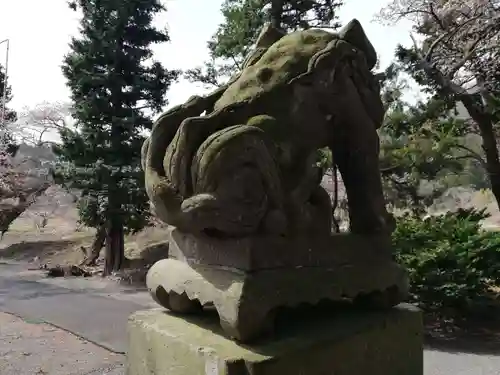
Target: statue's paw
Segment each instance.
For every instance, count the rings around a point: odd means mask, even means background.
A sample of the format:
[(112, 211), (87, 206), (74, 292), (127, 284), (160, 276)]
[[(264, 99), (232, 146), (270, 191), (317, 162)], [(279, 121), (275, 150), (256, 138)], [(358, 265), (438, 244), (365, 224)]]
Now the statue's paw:
[(176, 189), (166, 178), (155, 175), (146, 176), (146, 192), (150, 199), (150, 204), (155, 215), (164, 222), (171, 225), (175, 225), (175, 219), (178, 215), (179, 210), (182, 202), (182, 197), (178, 194)]

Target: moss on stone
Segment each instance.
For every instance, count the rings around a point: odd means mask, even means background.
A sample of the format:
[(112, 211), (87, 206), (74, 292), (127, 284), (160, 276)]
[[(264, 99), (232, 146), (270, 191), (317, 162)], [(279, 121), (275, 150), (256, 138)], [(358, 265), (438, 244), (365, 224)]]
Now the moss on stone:
[(225, 107), (231, 104), (252, 99), (265, 93), (273, 91), (278, 86), (285, 85), (294, 78), (307, 71), (310, 59), (317, 53), (325, 48), (329, 42), (339, 37), (337, 35), (323, 30), (313, 29), (308, 30), (293, 32), (280, 39), (267, 50), (258, 61), (244, 70), (238, 80), (229, 87), (215, 105), (216, 109)]

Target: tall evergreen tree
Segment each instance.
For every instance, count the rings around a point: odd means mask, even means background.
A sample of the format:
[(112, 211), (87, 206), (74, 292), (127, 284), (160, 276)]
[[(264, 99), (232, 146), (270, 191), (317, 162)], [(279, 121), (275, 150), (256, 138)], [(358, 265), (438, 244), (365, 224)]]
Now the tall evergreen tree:
[(145, 138), (142, 132), (152, 127), (151, 118), (143, 111), (147, 109), (154, 114), (159, 112), (167, 103), (165, 95), (171, 83), (177, 79), (179, 72), (166, 70), (160, 63), (152, 60), (151, 44), (169, 42), (168, 32), (152, 27), (153, 16), (165, 9), (159, 0), (77, 0), (69, 4), (71, 8), (83, 14), (80, 24), (80, 35), (70, 41), (71, 52), (64, 58), (62, 70), (72, 94), (77, 132), (61, 131), (62, 145), (55, 150), (70, 166), (63, 175), (76, 187), (83, 190), (83, 198), (80, 204), (80, 215), (83, 222), (105, 232), (106, 253), (105, 274), (121, 269), (124, 258), (124, 233), (139, 231), (147, 224), (149, 211), (148, 200), (144, 190), (143, 174), (140, 167), (140, 149)]
[(195, 82), (200, 82), (209, 86), (219, 86), (228, 78), (240, 70), (246, 57), (265, 22), (271, 22), (275, 25), (287, 31), (317, 27), (330, 28), (334, 29), (340, 26), (336, 13), (337, 9), (342, 5), (342, 1), (338, 0), (225, 0), (222, 5), (221, 10), (224, 20), (219, 26), (216, 32), (208, 43), (210, 58), (203, 66), (188, 70), (185, 75), (188, 80)]

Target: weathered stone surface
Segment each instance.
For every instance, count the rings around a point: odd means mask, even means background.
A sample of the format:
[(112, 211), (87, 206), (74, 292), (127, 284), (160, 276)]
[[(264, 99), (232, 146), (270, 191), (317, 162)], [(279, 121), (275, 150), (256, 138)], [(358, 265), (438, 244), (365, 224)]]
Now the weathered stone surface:
[(407, 289), (406, 272), (396, 264), (388, 261), (375, 263), (369, 262), (346, 263), (330, 266), (303, 267), (299, 266), (285, 268), (265, 269), (248, 273), (224, 267), (215, 267), (189, 264), (175, 259), (165, 259), (157, 262), (149, 271), (147, 277), (147, 285), (153, 298), (161, 305), (173, 311), (181, 313), (191, 313), (201, 311), (201, 306), (210, 303), (214, 305), (219, 315), (221, 324), (227, 336), (242, 342), (249, 342), (271, 331), (274, 326), (274, 314), (279, 307), (294, 307), (304, 303), (316, 305), (322, 300), (341, 301), (348, 299), (364, 304), (368, 307), (389, 308), (399, 303), (406, 297)]
[(297, 267), (329, 267), (363, 263), (372, 265), (391, 260), (391, 255), (390, 237), (386, 235), (374, 236), (365, 236), (348, 233), (342, 233), (326, 236), (289, 238), (285, 237), (260, 235), (238, 238), (218, 239), (201, 234), (195, 235), (183, 232), (174, 227), (168, 227), (169, 255), (170, 257), (192, 264), (197, 264), (209, 266), (220, 266), (247, 271), (267, 269)]
[(378, 162), (379, 144), (377, 129), (381, 126), (385, 111), (380, 95), (380, 86), (372, 70), (376, 60), (376, 53), (359, 22), (352, 19), (339, 34), (317, 29), (300, 30), (286, 34), (267, 25), (256, 42), (256, 49), (247, 57), (242, 71), (222, 87), (204, 97), (193, 97), (185, 103), (169, 110), (157, 120), (142, 150), (142, 165), (145, 172), (146, 190), (158, 218), (189, 233), (203, 233), (215, 237), (270, 234), (294, 237), (299, 233), (311, 236), (328, 235), (332, 228), (332, 209), (329, 197), (320, 184), (324, 170), (318, 165), (318, 149), (329, 148), (341, 173), (348, 195), (351, 231), (362, 234), (387, 233), (393, 229), (393, 222), (386, 211)]
[[(157, 217), (180, 230), (170, 232), (170, 257), (155, 264), (148, 273), (147, 283), (154, 300), (176, 313), (199, 313), (208, 302), (215, 306), (225, 333), (241, 342), (249, 342), (273, 327), (273, 315), (278, 308), (317, 303), (323, 299), (333, 301), (348, 299), (368, 307), (391, 308), (403, 299), (408, 289), (406, 273), (391, 260), (390, 234), (394, 227), (394, 220), (386, 210), (379, 167), (379, 142), (377, 130), (382, 124), (385, 110), (380, 95), (380, 85), (372, 71), (376, 60), (376, 53), (358, 21), (352, 19), (339, 34), (317, 29), (300, 30), (286, 34), (268, 24), (258, 37), (255, 50), (249, 54), (240, 73), (230, 79), (228, 84), (204, 97), (194, 97), (160, 116), (143, 146), (141, 155), (147, 193)], [(320, 184), (324, 171), (318, 162), (319, 149), (329, 148), (343, 179), (348, 198), (351, 234), (332, 236), (332, 201)]]
[(127, 375), (321, 375), (423, 375), (423, 341), (421, 313), (409, 305), (401, 305), (386, 312), (339, 313), (332, 316), (300, 317), (285, 324), (277, 334), (275, 340), (252, 346), (241, 346), (221, 335), (220, 328), (210, 316), (191, 317), (186, 319), (158, 310), (137, 312), (130, 318), (128, 330), (130, 343), (127, 359)]

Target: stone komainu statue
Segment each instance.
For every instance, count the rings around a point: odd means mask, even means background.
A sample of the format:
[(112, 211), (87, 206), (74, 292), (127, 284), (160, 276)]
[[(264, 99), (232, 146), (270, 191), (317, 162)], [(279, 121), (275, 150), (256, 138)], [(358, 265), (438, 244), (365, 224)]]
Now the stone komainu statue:
[(371, 70), (376, 65), (376, 53), (357, 20), (353, 20), (338, 34), (312, 29), (285, 34), (267, 25), (260, 34), (255, 49), (246, 60), (242, 71), (224, 86), (204, 97), (192, 97), (187, 102), (168, 111), (159, 117), (142, 149), (142, 166), (145, 172), (146, 189), (156, 215), (165, 222), (187, 233), (204, 233), (210, 236), (242, 236), (260, 233), (273, 235), (330, 234), (332, 215), (329, 196), (320, 185), (323, 172), (316, 164), (317, 149), (329, 147), (345, 183), (349, 203), (351, 232), (369, 234), (391, 231), (392, 220), (386, 211), (378, 163), (379, 145), (377, 130), (381, 125), (384, 114), (379, 85)]
[[(147, 191), (157, 216), (172, 226), (167, 232), (169, 243), (169, 257), (156, 262), (148, 271), (146, 282), (151, 295), (161, 306), (178, 313), (198, 313), (209, 303), (217, 310), (221, 326), (226, 335), (241, 342), (248, 342), (273, 329), (275, 312), (281, 307), (291, 307), (323, 301), (350, 301), (364, 308), (391, 308), (407, 298), (409, 287), (406, 272), (393, 261), (389, 236), (393, 223), (386, 212), (378, 163), (379, 145), (377, 129), (382, 123), (384, 112), (378, 83), (371, 71), (376, 62), (376, 54), (358, 22), (354, 19), (338, 34), (313, 29), (285, 34), (269, 26), (265, 27), (258, 38), (255, 49), (246, 60), (241, 73), (231, 79), (227, 85), (204, 97), (194, 97), (160, 116), (142, 150), (142, 160)], [(347, 192), (352, 233), (332, 235), (332, 208), (328, 194), (320, 185), (323, 172), (316, 164), (319, 149), (328, 147), (342, 175)]]

